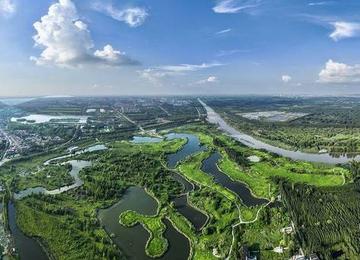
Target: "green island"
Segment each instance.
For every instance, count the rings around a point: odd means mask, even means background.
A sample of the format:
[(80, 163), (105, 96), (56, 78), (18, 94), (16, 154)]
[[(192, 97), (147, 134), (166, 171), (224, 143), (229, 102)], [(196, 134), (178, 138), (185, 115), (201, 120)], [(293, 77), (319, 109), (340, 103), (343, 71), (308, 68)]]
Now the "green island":
[(150, 256), (155, 258), (163, 255), (166, 251), (168, 247), (168, 241), (162, 236), (166, 228), (165, 224), (162, 221), (160, 216), (145, 216), (133, 211), (129, 210), (124, 212), (120, 216), (120, 223), (125, 226), (131, 227), (139, 223), (143, 224), (145, 229), (150, 233), (150, 237), (146, 246), (146, 253)]

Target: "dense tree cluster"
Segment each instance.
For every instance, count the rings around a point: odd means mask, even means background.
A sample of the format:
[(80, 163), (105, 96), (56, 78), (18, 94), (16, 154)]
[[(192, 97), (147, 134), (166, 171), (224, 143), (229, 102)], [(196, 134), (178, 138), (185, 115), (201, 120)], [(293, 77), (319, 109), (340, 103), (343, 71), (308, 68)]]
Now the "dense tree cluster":
[(96, 199), (112, 199), (120, 196), (130, 185), (137, 185), (145, 188), (152, 192), (156, 197), (165, 202), (169, 201), (171, 195), (175, 195), (180, 193), (182, 189), (181, 185), (171, 177), (168, 170), (163, 167), (158, 159), (160, 155), (145, 154), (137, 152), (125, 154), (114, 151), (110, 151), (104, 154), (92, 167), (84, 170), (81, 177), (85, 181), (83, 188), (88, 196), (92, 196)]
[(303, 247), (307, 253), (315, 252), (325, 259), (335, 258), (341, 256), (345, 259), (357, 259), (360, 253), (360, 231), (359, 227), (360, 205), (360, 183), (356, 182), (339, 187), (329, 188), (318, 188), (311, 186), (300, 184), (294, 184), (280, 181), (281, 193), (284, 200), (285, 204), (291, 215), (296, 227), (297, 235)]

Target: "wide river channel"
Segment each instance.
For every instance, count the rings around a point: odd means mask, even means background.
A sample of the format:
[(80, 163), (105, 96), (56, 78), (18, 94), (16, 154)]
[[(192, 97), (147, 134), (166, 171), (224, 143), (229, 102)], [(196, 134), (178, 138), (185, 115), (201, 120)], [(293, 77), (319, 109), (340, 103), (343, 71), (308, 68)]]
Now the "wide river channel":
[(331, 164), (341, 164), (346, 163), (354, 159), (360, 160), (360, 156), (352, 157), (341, 155), (336, 157), (330, 154), (326, 153), (317, 154), (315, 153), (307, 153), (298, 151), (294, 151), (288, 150), (271, 145), (261, 141), (249, 135), (239, 131), (233, 127), (228, 124), (223, 118), (210, 107), (205, 103), (199, 99), (199, 101), (207, 111), (207, 118), (209, 122), (218, 125), (219, 129), (245, 145), (252, 148), (259, 149), (263, 149), (270, 152), (295, 160), (324, 163)]

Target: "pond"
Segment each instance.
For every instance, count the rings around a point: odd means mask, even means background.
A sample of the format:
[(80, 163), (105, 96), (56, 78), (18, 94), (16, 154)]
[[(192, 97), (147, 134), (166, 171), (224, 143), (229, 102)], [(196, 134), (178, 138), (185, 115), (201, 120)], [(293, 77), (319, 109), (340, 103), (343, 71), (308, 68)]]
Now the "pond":
[[(115, 243), (129, 259), (152, 259), (146, 255), (145, 250), (146, 243), (149, 237), (149, 234), (140, 224), (130, 228), (122, 226), (119, 222), (119, 217), (121, 213), (127, 210), (132, 210), (145, 215), (155, 215), (157, 212), (158, 203), (140, 187), (130, 187), (119, 202), (109, 208), (100, 210), (98, 214), (98, 217), (102, 225)], [(169, 242), (169, 248), (165, 255), (158, 259), (187, 259), (190, 252), (190, 245), (188, 239), (178, 232), (169, 221), (165, 220), (164, 223), (166, 224), (167, 228), (165, 235)]]

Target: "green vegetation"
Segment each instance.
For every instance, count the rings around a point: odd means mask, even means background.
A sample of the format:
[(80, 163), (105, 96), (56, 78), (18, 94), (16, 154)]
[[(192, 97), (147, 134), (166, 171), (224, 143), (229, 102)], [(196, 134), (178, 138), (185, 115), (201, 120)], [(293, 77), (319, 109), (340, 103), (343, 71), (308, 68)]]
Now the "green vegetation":
[(119, 259), (120, 253), (114, 246), (106, 233), (99, 224), (96, 213), (96, 209), (104, 206), (103, 202), (96, 202), (91, 199), (86, 200), (80, 199), (75, 195), (60, 195), (55, 197), (51, 196), (33, 196), (17, 202), (16, 206), (17, 214), (17, 223), (23, 232), (30, 236), (38, 237), (47, 248), (52, 256), (56, 259)]
[[(294, 243), (294, 234), (287, 234), (280, 229), (290, 226), (291, 221), (284, 208), (275, 208), (265, 207), (260, 213), (258, 221), (244, 225), (239, 226), (239, 242), (244, 245), (247, 245), (248, 249), (253, 252), (260, 252), (260, 259), (289, 259), (296, 251), (296, 247)], [(277, 247), (281, 247), (284, 249), (284, 253), (280, 255), (272, 250)]]
[(15, 178), (16, 186), (17, 191), (23, 190), (27, 188), (38, 187), (44, 187), (49, 190), (57, 189), (63, 186), (73, 184), (74, 179), (69, 173), (71, 169), (70, 163), (65, 165), (49, 165), (43, 168), (40, 168), (37, 172), (31, 173), (27, 173), (23, 176), (19, 176), (18, 178)]

